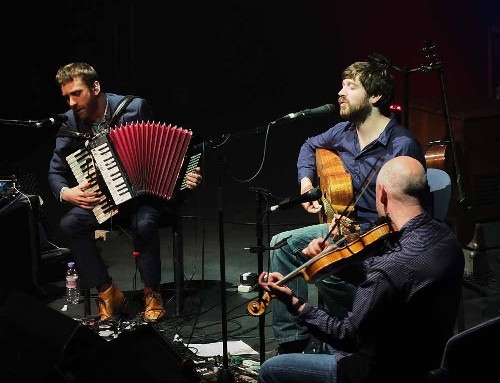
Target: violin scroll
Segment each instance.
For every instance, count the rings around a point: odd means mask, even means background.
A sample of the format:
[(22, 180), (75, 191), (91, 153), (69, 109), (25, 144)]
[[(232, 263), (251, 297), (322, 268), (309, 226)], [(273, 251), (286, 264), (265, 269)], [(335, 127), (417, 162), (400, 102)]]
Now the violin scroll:
[(259, 316), (263, 314), (266, 310), (271, 300), (271, 295), (267, 292), (265, 292), (259, 300), (255, 300), (250, 302), (247, 306), (247, 311), (250, 315), (255, 316)]

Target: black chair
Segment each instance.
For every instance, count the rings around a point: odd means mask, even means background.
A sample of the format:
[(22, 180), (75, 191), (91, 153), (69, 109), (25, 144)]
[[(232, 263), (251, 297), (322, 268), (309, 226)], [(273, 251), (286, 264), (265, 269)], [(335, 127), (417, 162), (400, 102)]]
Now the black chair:
[(500, 315), (481, 323), (451, 337), (447, 342), (444, 350), (440, 367), (429, 372), (425, 381), (431, 383), (480, 382), (496, 382), (500, 381), (500, 373), (498, 369), (498, 353), (494, 351), (500, 343)]
[[(161, 224), (161, 226), (170, 226), (172, 229), (173, 263), (174, 277), (175, 303), (175, 315), (180, 316), (183, 310), (184, 300), (184, 266), (183, 243), (183, 231), (182, 222), (183, 218), (180, 209), (174, 212), (176, 214), (169, 215), (169, 219), (165, 220)], [(84, 316), (86, 317), (91, 315), (91, 305), (90, 301), (91, 297), (90, 289), (82, 289), (84, 304)], [(103, 239), (102, 234), (96, 233), (96, 240)]]

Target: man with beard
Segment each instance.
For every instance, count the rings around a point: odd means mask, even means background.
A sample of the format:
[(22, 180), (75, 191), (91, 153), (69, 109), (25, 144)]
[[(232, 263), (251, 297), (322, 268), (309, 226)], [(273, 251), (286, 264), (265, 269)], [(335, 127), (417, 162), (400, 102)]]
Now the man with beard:
[[(63, 97), (70, 108), (64, 115), (68, 119), (62, 125), (57, 138), (48, 173), (49, 183), (56, 198), (67, 206), (67, 211), (60, 221), (60, 229), (67, 242), (79, 272), (83, 288), (96, 288), (98, 295), (97, 303), (99, 311), (98, 316), (101, 321), (112, 320), (127, 312), (127, 299), (123, 292), (114, 284), (95, 238), (95, 230), (100, 228), (110, 230), (124, 223), (131, 228), (131, 237), (134, 250), (139, 256), (137, 260), (137, 267), (144, 286), (144, 308), (141, 315), (146, 322), (154, 322), (161, 319), (166, 315), (160, 287), (161, 275), (160, 222), (179, 213), (178, 207), (202, 181), (201, 171), (199, 167), (186, 176), (187, 189), (183, 190), (177, 198), (166, 201), (153, 195), (144, 194), (120, 204), (119, 214), (103, 223), (99, 223), (92, 209), (98, 205), (101, 199), (101, 193), (86, 179), (78, 183), (66, 158), (87, 145), (81, 136), (99, 134), (110, 128), (138, 122), (154, 121), (152, 111), (147, 101), (141, 97), (136, 97), (122, 109), (117, 109), (124, 96), (101, 91), (101, 85), (97, 71), (89, 64), (82, 62), (76, 62), (62, 66), (58, 71), (55, 78)], [(113, 113), (117, 110), (122, 111), (113, 125)]]
[[(348, 218), (363, 232), (373, 227), (378, 219), (375, 201), (376, 189), (376, 175), (384, 163), (395, 157), (404, 155), (417, 159), (425, 167), (425, 157), (420, 144), (407, 129), (400, 125), (390, 109), (394, 96), (394, 79), (385, 66), (375, 62), (356, 62), (345, 68), (342, 74), (342, 86), (339, 93), (340, 116), (346, 121), (338, 123), (323, 133), (307, 139), (300, 149), (297, 163), (300, 194), (305, 193), (314, 187), (313, 181), (317, 180), (316, 157), (316, 149), (326, 149), (336, 153), (339, 157), (345, 169), (351, 176), (355, 205)], [(270, 255), (270, 271), (286, 275), (304, 264), (309, 259), (301, 252), (312, 240), (319, 237), (326, 238), (332, 226), (337, 225), (333, 233), (340, 234), (339, 230), (343, 225), (336, 224), (337, 213), (332, 219), (331, 224), (323, 223), (283, 232), (272, 237), (271, 248), (282, 241), (286, 241), (284, 245), (272, 251)], [(280, 300), (274, 300), (272, 310), (273, 328), (279, 348), (275, 351), (279, 354), (305, 351), (310, 341), (310, 334), (306, 327), (298, 323)], [(355, 292), (355, 267), (350, 267), (349, 274), (327, 276), (316, 285), (330, 313), (339, 318), (345, 317), (351, 308)], [(306, 300), (308, 296), (308, 283), (299, 276), (286, 284), (298, 296)], [(318, 201), (302, 203), (306, 211), (317, 214), (323, 208)]]

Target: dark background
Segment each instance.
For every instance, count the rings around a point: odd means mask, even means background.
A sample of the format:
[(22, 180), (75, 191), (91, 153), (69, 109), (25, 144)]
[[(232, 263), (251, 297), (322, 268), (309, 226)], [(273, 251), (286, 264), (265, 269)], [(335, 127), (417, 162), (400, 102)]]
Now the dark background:
[[(213, 142), (228, 134), (231, 139), (220, 149), (207, 151), (203, 165), (204, 184), (197, 196), (198, 203), (217, 206), (215, 186), (222, 185), (224, 202), (248, 201), (249, 211), (253, 213), (254, 196), (248, 192), (250, 186), (264, 187), (281, 198), (298, 194), (295, 163), (299, 148), (305, 138), (319, 133), (338, 120), (338, 115), (307, 119), (272, 127), (266, 136), (266, 125), (285, 114), (330, 103), (336, 104), (342, 69), (354, 61), (365, 60), (373, 53), (383, 54), (397, 66), (410, 69), (429, 64), (423, 49), (426, 38), (432, 40), (443, 63), (447, 97), (479, 99), (488, 97), (488, 28), (500, 25), (500, 6), (498, 2), (487, 0), (468, 2), (424, 0), (405, 4), (394, 1), (355, 3), (335, 1), (268, 1), (158, 2), (136, 0), (88, 1), (67, 1), (10, 4), (0, 23), (1, 47), (2, 98), (0, 119), (37, 120), (65, 112), (67, 107), (54, 80), (55, 73), (60, 66), (72, 61), (85, 61), (93, 65), (100, 74), (102, 91), (143, 96), (151, 103), (157, 120), (191, 129), (199, 140)], [(46, 176), (57, 128), (37, 129), (3, 124), (0, 149), (3, 173), (34, 173), (49, 216), (58, 221), (60, 207), (49, 191)], [(415, 72), (409, 76), (409, 100), (426, 99), (441, 100), (441, 90), (436, 72)], [(397, 103), (402, 104), (405, 81), (401, 72), (395, 71)]]

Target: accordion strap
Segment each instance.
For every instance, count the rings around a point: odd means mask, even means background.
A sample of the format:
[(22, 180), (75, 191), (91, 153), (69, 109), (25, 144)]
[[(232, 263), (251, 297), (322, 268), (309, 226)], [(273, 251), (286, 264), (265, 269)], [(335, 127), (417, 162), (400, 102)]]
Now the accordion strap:
[(112, 127), (116, 125), (116, 122), (119, 117), (123, 112), (131, 101), (135, 98), (137, 98), (137, 96), (131, 95), (126, 95), (121, 99), (112, 115), (110, 122), (108, 126)]

